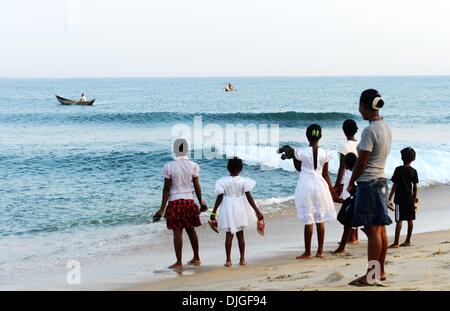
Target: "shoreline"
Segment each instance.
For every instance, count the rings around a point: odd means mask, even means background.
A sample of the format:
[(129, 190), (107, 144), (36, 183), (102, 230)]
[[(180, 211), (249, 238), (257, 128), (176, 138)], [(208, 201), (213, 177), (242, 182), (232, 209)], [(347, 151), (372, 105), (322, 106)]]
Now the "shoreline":
[[(337, 262), (329, 252), (336, 249), (342, 233), (342, 226), (337, 221), (326, 224), (325, 249), (327, 256), (323, 261), (312, 260), (300, 262), (294, 259), (303, 249), (303, 227), (297, 219), (293, 201), (286, 201), (272, 207), (271, 211), (265, 213), (266, 223), (266, 234), (262, 237), (253, 230), (246, 231), (246, 258), (249, 265), (245, 267), (237, 267), (237, 244), (234, 240), (232, 255), (234, 267), (229, 271), (223, 269), (224, 257), (224, 233), (215, 234), (206, 223), (207, 217), (203, 214), (202, 221), (203, 225), (197, 229), (200, 243), (200, 254), (203, 265), (199, 267), (186, 267), (181, 277), (175, 272), (166, 268), (175, 261), (172, 246), (172, 233), (166, 229), (164, 223), (119, 228), (119, 231), (112, 230), (108, 241), (98, 240), (94, 245), (97, 249), (88, 261), (80, 259), (82, 266), (82, 284), (74, 286), (66, 283), (67, 261), (77, 255), (63, 256), (57, 260), (51, 257), (38, 261), (44, 265), (47, 260), (52, 261), (53, 270), (34, 271), (18, 263), (10, 269), (4, 266), (0, 274), (5, 273), (0, 289), (9, 290), (156, 290), (168, 289), (175, 290), (189, 289), (193, 286), (200, 290), (214, 289), (225, 290), (229, 287), (238, 290), (247, 286), (252, 290), (260, 288), (254, 286), (262, 280), (253, 278), (264, 273), (271, 278), (281, 278), (277, 271), (282, 271), (286, 267), (289, 280), (299, 265), (308, 271), (320, 268), (316, 278), (325, 277), (335, 272), (344, 274), (335, 277), (341, 279), (339, 286), (333, 289), (341, 289), (351, 277), (364, 271), (365, 264), (365, 247), (366, 243), (364, 234), (360, 231), (360, 244), (356, 246), (348, 245), (347, 252), (352, 255)], [(414, 247), (399, 251), (413, 257), (421, 255), (423, 251), (430, 253), (438, 252), (439, 245), (444, 253), (450, 250), (446, 245), (435, 244), (450, 239), (450, 185), (428, 187), (419, 192), (421, 206), (418, 212), (412, 240), (413, 244), (420, 243), (424, 239), (435, 248), (429, 249), (422, 244), (421, 249)], [(186, 234), (184, 237), (183, 262), (188, 261), (192, 253)], [(241, 272), (254, 280), (244, 286), (236, 286)], [(334, 272), (324, 262), (342, 266), (351, 258), (351, 271), (345, 266)], [(222, 287), (217, 287), (221, 282), (209, 284), (209, 278), (214, 279), (217, 272), (221, 279), (227, 280)], [(395, 228), (394, 224), (387, 227), (390, 243)], [(316, 234), (313, 238), (313, 252), (316, 246)], [(76, 239), (89, 238), (94, 232)], [(296, 290), (294, 288), (284, 288), (274, 287), (274, 289)], [(402, 240), (406, 231), (406, 225), (403, 226)], [(443, 258), (448, 261), (450, 268), (450, 259), (444, 254)], [(314, 289), (328, 289), (317, 285)], [(388, 264), (388, 274), (392, 271)], [(419, 271), (424, 271), (419, 267), (414, 267)], [(77, 240), (73, 240), (72, 244), (76, 245)], [(9, 271), (18, 271), (11, 275)], [(305, 280), (315, 279), (309, 276)], [(448, 280), (441, 285), (449, 284)], [(389, 212), (392, 219), (394, 213)], [(186, 286), (185, 281), (192, 285)]]

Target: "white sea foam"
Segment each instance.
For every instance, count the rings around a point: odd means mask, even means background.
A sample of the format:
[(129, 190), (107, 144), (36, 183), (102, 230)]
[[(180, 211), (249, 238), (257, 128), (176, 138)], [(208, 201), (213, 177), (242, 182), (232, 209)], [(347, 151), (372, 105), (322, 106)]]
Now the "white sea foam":
[(279, 205), (294, 200), (294, 196), (288, 196), (286, 197), (274, 197), (270, 198), (260, 199), (255, 200), (255, 202), (258, 206), (265, 207), (271, 207), (275, 205)]
[[(414, 147), (417, 154), (416, 160), (411, 164), (418, 172), (420, 182), (419, 186), (428, 186), (436, 184), (450, 184), (450, 146), (446, 145), (438, 145), (435, 150), (425, 146)], [(247, 165), (259, 166), (263, 170), (272, 170), (281, 169), (287, 171), (295, 171), (292, 161), (286, 160), (281, 160), (280, 155), (276, 153), (276, 147), (259, 146), (254, 145), (250, 146), (235, 147), (235, 155), (243, 159)], [(387, 178), (391, 177), (395, 167), (402, 165), (400, 154), (400, 150), (405, 146), (398, 146), (394, 145), (388, 158), (385, 171)], [(339, 162), (337, 150), (330, 149), (335, 155), (329, 164), (329, 170), (331, 174), (336, 174), (339, 166)]]

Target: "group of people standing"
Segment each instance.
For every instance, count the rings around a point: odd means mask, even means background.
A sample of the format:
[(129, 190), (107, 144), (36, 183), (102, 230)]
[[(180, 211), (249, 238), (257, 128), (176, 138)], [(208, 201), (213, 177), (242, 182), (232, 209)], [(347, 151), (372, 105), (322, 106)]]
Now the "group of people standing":
[[(295, 168), (300, 172), (295, 193), (295, 204), (299, 219), (304, 225), (304, 239), (305, 251), (297, 259), (312, 259), (311, 244), (315, 225), (317, 231), (318, 247), (315, 257), (324, 258), (325, 222), (339, 220), (345, 227), (339, 247), (333, 252), (338, 253), (344, 252), (347, 242), (358, 243), (358, 227), (362, 227), (368, 239), (368, 266), (366, 274), (354, 280), (349, 284), (360, 286), (371, 285), (376, 281), (382, 281), (386, 279), (384, 267), (388, 245), (386, 226), (392, 223), (388, 213), (388, 185), (384, 170), (387, 158), (390, 152), (392, 139), (391, 130), (380, 114), (380, 110), (385, 104), (377, 90), (369, 89), (361, 93), (359, 104), (359, 113), (369, 124), (362, 132), (360, 142), (356, 140), (355, 135), (358, 129), (355, 120), (346, 120), (343, 124), (343, 130), (347, 140), (339, 151), (339, 168), (335, 184), (332, 184), (328, 171), (328, 164), (333, 155), (319, 146), (319, 142), (322, 137), (322, 128), (317, 124), (311, 124), (306, 131), (306, 137), (310, 146), (296, 149), (289, 146), (284, 146), (278, 150), (283, 160), (292, 160)], [(199, 214), (208, 210), (202, 196), (199, 180), (199, 166), (187, 157), (188, 150), (187, 142), (181, 138), (174, 142), (175, 160), (165, 165), (163, 170), (164, 180), (163, 196), (160, 210), (153, 217), (158, 221), (164, 214), (167, 221), (167, 228), (173, 230), (175, 252), (178, 261), (169, 268), (182, 269), (182, 232), (186, 229), (195, 255), (187, 264), (201, 265), (198, 249), (198, 240), (195, 228), (201, 224)], [(218, 180), (215, 189), (217, 197), (210, 219), (210, 224), (213, 230), (226, 232), (226, 267), (232, 266), (231, 249), (233, 237), (237, 236), (240, 253), (239, 265), (245, 265), (245, 249), (244, 230), (253, 224), (263, 223), (264, 217), (255, 204), (251, 192), (256, 185), (252, 179), (240, 176), (243, 166), (242, 160), (235, 157), (227, 162), (229, 175)], [(403, 246), (409, 246), (417, 201), (417, 173), (410, 165), (415, 158), (415, 151), (409, 147), (402, 150), (403, 166), (397, 168), (392, 179), (394, 184), (389, 199), (394, 196), (397, 226), (395, 242), (390, 247), (397, 247), (402, 221), (408, 220), (408, 236)], [(338, 216), (334, 202), (343, 203)], [(199, 209), (194, 201), (194, 192), (201, 207)], [(263, 228), (257, 228), (262, 235)]]

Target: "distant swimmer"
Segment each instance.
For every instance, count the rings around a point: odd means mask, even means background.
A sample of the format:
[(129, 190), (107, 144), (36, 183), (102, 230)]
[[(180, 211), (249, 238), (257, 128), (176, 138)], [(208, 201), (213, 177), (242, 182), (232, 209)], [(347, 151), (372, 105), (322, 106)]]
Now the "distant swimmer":
[(224, 90), (227, 92), (231, 92), (235, 90), (233, 85), (230, 83), (229, 83), (225, 86)]
[(79, 101), (80, 102), (87, 102), (87, 99), (84, 93), (82, 95), (81, 93), (81, 97)]

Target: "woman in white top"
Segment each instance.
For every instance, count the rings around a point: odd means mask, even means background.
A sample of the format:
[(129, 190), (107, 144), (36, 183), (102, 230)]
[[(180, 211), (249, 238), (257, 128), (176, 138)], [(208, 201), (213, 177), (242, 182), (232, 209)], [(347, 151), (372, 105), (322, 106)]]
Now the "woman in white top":
[[(355, 136), (357, 132), (358, 128), (356, 122), (352, 119), (348, 119), (343, 122), (342, 128), (344, 133), (346, 137), (346, 141), (341, 147), (339, 151), (339, 156), (340, 162), (337, 176), (334, 188), (339, 196), (343, 200), (347, 199), (350, 195), (347, 190), (348, 184), (350, 180), (352, 172), (345, 168), (344, 157), (349, 153), (358, 154), (357, 149), (358, 142)], [(348, 243), (355, 244), (359, 242), (358, 232), (358, 228), (352, 228), (348, 239)], [(337, 250), (343, 251), (341, 248)]]
[(332, 156), (330, 152), (324, 150), (317, 145), (322, 135), (322, 130), (319, 125), (313, 124), (308, 127), (306, 133), (310, 146), (306, 148), (299, 148), (295, 150), (287, 146), (281, 149), (280, 152), (285, 153), (282, 158), (292, 158), (294, 162), (294, 166), (300, 173), (295, 193), (295, 203), (298, 213), (299, 220), (305, 224), (304, 236), (305, 242), (305, 252), (296, 259), (311, 259), (311, 243), (314, 225), (316, 224), (318, 235), (318, 248), (316, 256), (320, 258), (324, 257), (324, 253), (323, 249), (325, 230), (324, 222), (336, 220), (336, 213), (333, 201), (339, 199), (333, 188), (331, 182), (328, 172), (328, 163)]
[(241, 159), (235, 157), (229, 160), (228, 165), (229, 176), (221, 178), (216, 182), (215, 190), (217, 197), (213, 211), (211, 214), (211, 221), (215, 221), (217, 209), (221, 208), (218, 218), (218, 229), (226, 232), (226, 239), (225, 243), (226, 253), (226, 261), (225, 266), (228, 267), (232, 266), (231, 255), (232, 241), (235, 233), (238, 240), (240, 255), (240, 265), (245, 265), (245, 249), (244, 230), (253, 224), (255, 227), (258, 220), (263, 220), (263, 216), (257, 207), (252, 197), (251, 192), (255, 185), (255, 181), (249, 178), (241, 177), (240, 174), (243, 168), (243, 163)]
[[(195, 228), (201, 225), (199, 214), (207, 210), (207, 207), (202, 197), (201, 189), (199, 179), (199, 165), (188, 159), (188, 145), (186, 139), (178, 139), (174, 142), (173, 149), (176, 158), (163, 167), (164, 184), (161, 207), (159, 211), (153, 217), (156, 222), (164, 215), (164, 210), (168, 229), (173, 230), (174, 240), (174, 246), (177, 262), (168, 268), (179, 269), (183, 268), (182, 261), (182, 239), (183, 229), (185, 229), (189, 237), (194, 254), (193, 259), (187, 263), (191, 265), (200, 265), (199, 249), (198, 240)], [(200, 210), (194, 201), (194, 190), (201, 208)]]

